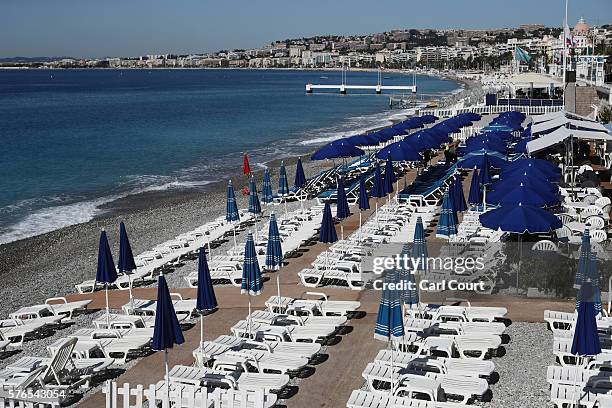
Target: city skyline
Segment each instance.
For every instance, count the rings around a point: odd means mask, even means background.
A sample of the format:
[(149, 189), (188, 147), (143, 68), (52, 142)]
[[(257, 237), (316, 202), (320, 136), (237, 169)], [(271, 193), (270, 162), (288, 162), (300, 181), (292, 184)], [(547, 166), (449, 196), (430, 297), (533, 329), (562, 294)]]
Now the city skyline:
[[(445, 0), (437, 3), (435, 8), (426, 3), (410, 4), (394, 0), (387, 1), (384, 7), (372, 7), (371, 3), (359, 0), (348, 5), (317, 1), (306, 4), (288, 4), (275, 0), (268, 1), (265, 6), (243, 2), (239, 6), (191, 0), (184, 1), (179, 5), (153, 0), (135, 0), (128, 3), (112, 0), (99, 4), (62, 0), (47, 2), (33, 0), (9, 1), (3, 5), (4, 12), (0, 16), (0, 33), (11, 40), (0, 43), (0, 58), (51, 56), (92, 57), (141, 55), (161, 53), (190, 53), (213, 52), (221, 49), (252, 48), (277, 40), (324, 35), (360, 35), (407, 28), (460, 29), (488, 29), (516, 27), (522, 24), (539, 23), (549, 26), (561, 26), (563, 18), (563, 0), (544, 0), (536, 3), (520, 0), (513, 2), (512, 7), (501, 12), (499, 2), (476, 0), (459, 3)], [(612, 23), (612, 7), (604, 0), (587, 0), (574, 4), (570, 1), (569, 22), (572, 26), (581, 16), (594, 25)], [(368, 20), (358, 19), (363, 15), (369, 15)]]

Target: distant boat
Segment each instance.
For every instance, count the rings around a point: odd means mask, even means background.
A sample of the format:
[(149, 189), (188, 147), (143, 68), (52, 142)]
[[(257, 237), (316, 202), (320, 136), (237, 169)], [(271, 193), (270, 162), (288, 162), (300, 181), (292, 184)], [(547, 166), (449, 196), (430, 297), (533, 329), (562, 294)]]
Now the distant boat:
[(320, 79), (328, 79), (328, 77), (326, 76), (320, 76)]
[(383, 77), (383, 79), (390, 79), (392, 78), (388, 76), (384, 76), (386, 77)]

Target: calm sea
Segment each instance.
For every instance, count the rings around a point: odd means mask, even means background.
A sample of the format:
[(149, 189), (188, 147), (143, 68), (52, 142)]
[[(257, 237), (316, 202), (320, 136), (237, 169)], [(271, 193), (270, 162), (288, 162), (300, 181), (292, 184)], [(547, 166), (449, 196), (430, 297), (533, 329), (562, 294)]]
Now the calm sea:
[[(340, 83), (340, 73), (308, 71), (224, 70), (0, 70), (0, 244), (50, 231), (68, 225), (87, 221), (97, 214), (99, 205), (127, 195), (145, 191), (202, 186), (241, 166), (241, 153), (248, 151), (252, 165), (262, 164), (271, 159), (285, 157), (312, 150), (316, 145), (346, 135), (389, 124), (390, 118), (403, 112), (388, 109), (388, 96), (369, 93), (342, 95), (331, 93), (306, 95), (303, 89), (306, 83)], [(434, 94), (449, 93), (458, 88), (457, 83), (426, 77), (418, 77), (419, 92)], [(376, 84), (377, 73), (349, 72), (347, 82), (355, 84)], [(413, 78), (394, 74), (385, 74), (384, 84), (410, 84)]]

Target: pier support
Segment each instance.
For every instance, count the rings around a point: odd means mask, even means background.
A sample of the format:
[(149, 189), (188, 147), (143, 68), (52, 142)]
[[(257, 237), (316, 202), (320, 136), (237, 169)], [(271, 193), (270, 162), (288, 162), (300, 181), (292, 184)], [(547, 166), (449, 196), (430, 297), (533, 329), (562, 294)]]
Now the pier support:
[(379, 85), (377, 85), (375, 90), (376, 94), (380, 94), (382, 93), (381, 86)]
[(341, 85), (340, 88), (340, 92), (341, 94), (345, 94), (347, 93), (346, 88), (344, 85)]
[(314, 92), (312, 90), (312, 88), (311, 84), (306, 84), (306, 93), (310, 94), (310, 93)]

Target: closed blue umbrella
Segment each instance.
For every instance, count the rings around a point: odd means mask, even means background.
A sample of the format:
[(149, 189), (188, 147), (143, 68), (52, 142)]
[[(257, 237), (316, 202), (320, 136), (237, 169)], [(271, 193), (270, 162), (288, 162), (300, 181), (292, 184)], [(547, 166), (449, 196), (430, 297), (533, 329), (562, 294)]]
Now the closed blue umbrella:
[(273, 202), (273, 194), (272, 190), (270, 177), (269, 170), (266, 168), (264, 171), (263, 181), (262, 188), (262, 200), (265, 204), (269, 204)]
[(198, 269), (198, 278), (197, 295), (196, 308), (200, 313), (200, 349), (203, 350), (204, 338), (204, 312), (216, 309), (218, 305), (214, 291), (212, 281), (204, 247), (199, 248)]
[(482, 195), (480, 187), (479, 176), (478, 170), (474, 169), (471, 182), (469, 194), (468, 199), (468, 203), (471, 205), (478, 205), (482, 203)]
[[(320, 228), (319, 235), (319, 242), (324, 243), (330, 244), (336, 242), (338, 239), (333, 219), (329, 202), (326, 202), (324, 206)], [(326, 249), (326, 253), (325, 265), (327, 268), (328, 260), (328, 252)]]
[(296, 166), (296, 170), (294, 184), (295, 188), (298, 189), (304, 187), (306, 183), (306, 179), (303, 167), (301, 160), (299, 157)]
[(484, 159), (483, 164), (480, 169), (480, 176), (479, 181), (481, 185), (486, 185), (491, 184), (492, 178), (491, 180), (490, 167), (490, 162), (489, 157), (486, 153), (483, 157)]
[(393, 165), (393, 164), (390, 158), (386, 160), (385, 171), (383, 182), (384, 187), (387, 194), (389, 194), (393, 192), (394, 191), (393, 186), (393, 182), (394, 184), (397, 180), (397, 179), (394, 172)]
[(231, 180), (229, 180), (227, 190), (226, 213), (226, 221), (231, 222), (239, 221), (240, 219), (237, 206), (234, 189)]
[(427, 271), (427, 266), (428, 250), (426, 240), (424, 227), (423, 222), (421, 216), (418, 216), (414, 234), (412, 252), (412, 258), (417, 262), (416, 266), (415, 271)]
[(96, 276), (96, 282), (104, 283), (105, 287), (107, 322), (108, 326), (110, 326), (110, 312), (108, 298), (108, 286), (117, 280), (117, 273), (105, 230), (102, 229), (99, 242), (98, 260)]
[(268, 236), (265, 265), (267, 269), (273, 270), (277, 270), (281, 268), (283, 259), (283, 255), (282, 250), (280, 237), (276, 218), (275, 214), (271, 213), (270, 218)]
[[(596, 317), (598, 313), (595, 304), (592, 299), (594, 287), (587, 281), (582, 284), (577, 296), (579, 303), (572, 342), (571, 353), (576, 356), (576, 370), (584, 365), (584, 357), (591, 356), (595, 356), (601, 353), (601, 345), (598, 330)], [(582, 393), (577, 386), (577, 378), (574, 383), (574, 389), (576, 402), (575, 406), (580, 406), (580, 400)], [(576, 378), (579, 373), (576, 372)]]
[(453, 181), (452, 188), (453, 206), (456, 212), (461, 212), (466, 211), (468, 208), (466, 204), (465, 198), (463, 190), (463, 185), (460, 176), (456, 176), (458, 177)]
[(241, 291), (242, 294), (248, 294), (248, 313), (249, 311), (248, 326), (249, 336), (251, 336), (251, 296), (256, 296), (262, 293), (263, 289), (263, 282), (256, 252), (252, 233), (249, 231), (245, 245)]
[(233, 231), (234, 251), (237, 245), (236, 238), (236, 233), (235, 226), (234, 222), (240, 220), (233, 186), (231, 180), (229, 180), (227, 190), (226, 215), (226, 221), (231, 222), (233, 227)]
[(125, 226), (124, 222), (122, 220), (120, 223), (120, 246), (118, 264), (118, 271), (128, 275), (129, 283), (129, 291), (130, 301), (133, 311), (133, 303), (132, 284), (131, 279), (129, 275), (135, 270), (137, 269), (129, 240)]
[(120, 223), (120, 247), (118, 263), (118, 268), (119, 272), (127, 273), (137, 269), (129, 240), (125, 226), (124, 222), (122, 220)]
[(371, 194), (372, 197), (379, 198), (385, 197), (386, 195), (383, 183), (382, 176), (380, 168), (380, 166), (376, 166), (375, 172), (373, 180), (373, 184)]
[[(268, 236), (265, 265), (268, 270), (279, 270), (282, 266), (283, 256), (279, 232), (275, 214), (272, 213), (270, 217)], [(277, 287), (277, 292), (279, 301), (280, 303), (280, 272), (276, 273)]]
[[(407, 268), (401, 268), (398, 272), (398, 277), (403, 285), (403, 287), (400, 291), (400, 298), (402, 303), (410, 306), (419, 304), (419, 292), (418, 288), (413, 271)], [(410, 257), (410, 252), (407, 244), (404, 244), (401, 253), (402, 257), (405, 255)]]
[(248, 211), (256, 216), (262, 213), (260, 202), (258, 196), (255, 181), (251, 176), (249, 183), (249, 204)]
[[(404, 335), (403, 313), (401, 305), (400, 293), (396, 290), (390, 290), (387, 284), (385, 285), (382, 292), (378, 312), (375, 328), (374, 335), (376, 339), (389, 342), (391, 353), (391, 364), (393, 367), (393, 352), (392, 337), (399, 338)], [(385, 280), (385, 284), (395, 283), (395, 273), (390, 273)], [(394, 390), (393, 370), (390, 370), (391, 374), (391, 394)]]
[(375, 210), (376, 217), (376, 221), (378, 221), (378, 198), (385, 197), (387, 193), (386, 193), (381, 173), (380, 167), (381, 166), (377, 165), (375, 171), (373, 180), (373, 184), (371, 192), (371, 196), (377, 199), (375, 202), (376, 212)]
[(329, 202), (326, 202), (324, 208), (322, 215), (322, 219), (320, 229), (319, 242), (324, 243), (333, 243), (337, 241), (337, 236), (334, 224), (330, 206)]
[[(587, 228), (583, 233), (575, 283), (575, 286), (578, 290), (584, 282), (589, 282), (592, 286), (592, 298), (587, 300), (594, 304), (596, 312), (600, 313), (602, 309), (601, 300), (601, 295), (599, 287), (600, 283), (600, 276), (599, 276), (596, 253), (592, 251), (590, 239), (590, 233)], [(579, 308), (579, 298), (575, 307)]]
[(336, 206), (337, 211), (336, 218), (339, 219), (343, 219), (348, 217), (351, 215), (346, 195), (343, 178), (339, 176), (337, 184), (337, 208)]
[(164, 350), (164, 358), (166, 373), (165, 379), (167, 392), (169, 392), (169, 379), (168, 356), (168, 349), (176, 345), (184, 344), (184, 338), (174, 308), (173, 304), (166, 281), (163, 275), (159, 277), (158, 284), (157, 300), (154, 331), (152, 341), (152, 349), (158, 351)]
[[(279, 174), (278, 195), (285, 198), (289, 193), (288, 181), (284, 161), (281, 161), (281, 165), (279, 170)], [(288, 200), (284, 199), (285, 215), (287, 215), (287, 201)]]
[(362, 217), (362, 212), (369, 209), (370, 207), (369, 203), (369, 199), (365, 183), (365, 177), (361, 175), (359, 183), (359, 189), (358, 206), (360, 211), (359, 214), (359, 240), (361, 241)]
[(448, 190), (444, 195), (439, 221), (436, 234), (437, 237), (449, 239), (457, 235), (456, 220), (456, 216), (450, 196)]
[(285, 196), (289, 194), (289, 190), (287, 178), (286, 169), (283, 161), (282, 160), (281, 165), (279, 171), (279, 176), (278, 195), (281, 196)]

